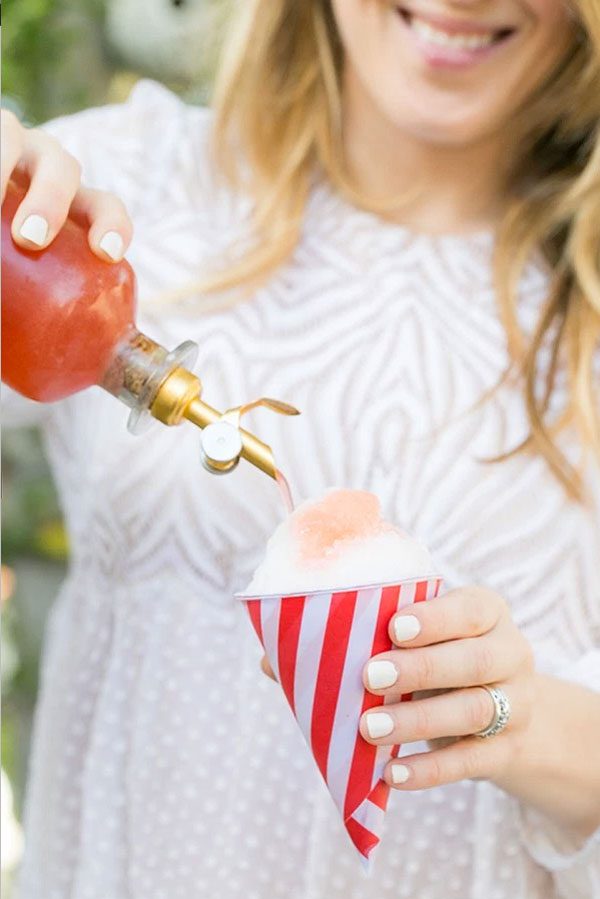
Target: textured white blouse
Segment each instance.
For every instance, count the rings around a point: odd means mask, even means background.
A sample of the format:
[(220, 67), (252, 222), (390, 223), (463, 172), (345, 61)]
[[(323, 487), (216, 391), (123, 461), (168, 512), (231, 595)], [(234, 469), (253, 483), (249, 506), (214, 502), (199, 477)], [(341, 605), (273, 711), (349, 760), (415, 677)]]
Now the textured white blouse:
[[(464, 782), (426, 791), (392, 795), (371, 878), (366, 876), (280, 689), (259, 671), (260, 646), (233, 593), (245, 585), (283, 511), (274, 483), (244, 462), (233, 475), (217, 478), (201, 469), (197, 430), (160, 426), (140, 438), (126, 432), (127, 409), (97, 388), (45, 408), (4, 392), (12, 420), (41, 422), (73, 545), (70, 569), (50, 619), (31, 763), (21, 899), (485, 899), (589, 899), (600, 896), (600, 843), (597, 835), (582, 845), (556, 825), (486, 782)], [(569, 502), (541, 459), (521, 456), (497, 465), (482, 460), (514, 445), (527, 430), (520, 392), (506, 384), (483, 405), (475, 405), (504, 370), (508, 356), (491, 283), (492, 234), (439, 237), (417, 235), (348, 205), (322, 183), (312, 191), (300, 244), (289, 262), (245, 302), (201, 316), (198, 299), (162, 304), (159, 296), (198, 278), (245, 232), (248, 205), (217, 182), (206, 150), (210, 113), (187, 106), (161, 86), (145, 80), (124, 105), (93, 109), (48, 126), (83, 163), (86, 183), (114, 191), (125, 200), (136, 226), (130, 257), (139, 278), (142, 329), (169, 347), (189, 337), (201, 344), (198, 363), (207, 401), (222, 409), (265, 394), (288, 400), (304, 411), (298, 420), (254, 412), (248, 424), (271, 445), (299, 500), (336, 485), (372, 490), (381, 498), (385, 515), (427, 542), (449, 587), (480, 582), (502, 593), (535, 650), (540, 669), (600, 689), (599, 504), (587, 509)], [(544, 295), (546, 277), (533, 265), (523, 278), (523, 317), (530, 320)]]

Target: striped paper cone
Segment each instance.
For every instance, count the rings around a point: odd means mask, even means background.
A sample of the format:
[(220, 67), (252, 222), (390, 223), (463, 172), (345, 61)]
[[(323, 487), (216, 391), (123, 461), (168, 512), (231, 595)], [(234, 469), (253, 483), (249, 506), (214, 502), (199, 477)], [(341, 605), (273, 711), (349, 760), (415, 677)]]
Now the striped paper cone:
[[(387, 632), (390, 619), (399, 608), (437, 596), (441, 585), (440, 577), (408, 580), (398, 584), (362, 587), (333, 592), (315, 592), (304, 595), (260, 596), (238, 595), (245, 603), (255, 630), (345, 824), (348, 834), (368, 869), (370, 854), (379, 841), (390, 788), (381, 777), (386, 763), (399, 752), (400, 746), (374, 746), (366, 742), (358, 732), (360, 716), (367, 710), (383, 704), (384, 699), (366, 692), (362, 682), (362, 669), (370, 657), (393, 648)], [(409, 700), (412, 694), (405, 694), (401, 700)]]

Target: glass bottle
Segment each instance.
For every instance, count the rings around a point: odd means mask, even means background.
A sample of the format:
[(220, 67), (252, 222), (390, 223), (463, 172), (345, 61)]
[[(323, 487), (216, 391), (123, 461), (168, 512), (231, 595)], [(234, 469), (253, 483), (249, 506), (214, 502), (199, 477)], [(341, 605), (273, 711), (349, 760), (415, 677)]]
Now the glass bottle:
[(136, 328), (136, 278), (127, 260), (112, 264), (99, 259), (89, 248), (86, 224), (71, 215), (48, 248), (32, 253), (12, 241), (10, 225), (28, 185), (22, 176), (12, 176), (2, 208), (2, 380), (25, 397), (42, 402), (57, 401), (96, 384), (100, 386), (131, 408), (128, 426), (134, 433), (142, 431), (151, 416), (168, 425), (176, 425), (186, 419), (202, 429), (201, 454), (203, 465), (216, 474), (233, 470), (242, 456), (275, 479), (281, 479), (270, 447), (240, 426), (241, 416), (252, 407), (264, 406), (284, 415), (298, 414), (296, 409), (281, 401), (265, 398), (221, 413), (201, 400), (202, 384), (190, 370), (196, 359), (198, 346), (189, 340), (170, 352)]

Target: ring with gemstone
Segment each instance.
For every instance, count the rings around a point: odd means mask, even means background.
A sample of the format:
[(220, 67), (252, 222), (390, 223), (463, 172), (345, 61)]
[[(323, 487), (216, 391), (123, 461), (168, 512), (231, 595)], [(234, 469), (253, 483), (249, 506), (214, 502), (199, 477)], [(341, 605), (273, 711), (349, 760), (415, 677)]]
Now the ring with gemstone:
[(485, 738), (498, 734), (506, 727), (510, 719), (511, 712), (511, 708), (509, 700), (506, 694), (498, 687), (485, 685), (481, 685), (490, 695), (494, 703), (494, 711), (493, 716), (489, 724), (481, 730), (477, 732), (473, 735)]

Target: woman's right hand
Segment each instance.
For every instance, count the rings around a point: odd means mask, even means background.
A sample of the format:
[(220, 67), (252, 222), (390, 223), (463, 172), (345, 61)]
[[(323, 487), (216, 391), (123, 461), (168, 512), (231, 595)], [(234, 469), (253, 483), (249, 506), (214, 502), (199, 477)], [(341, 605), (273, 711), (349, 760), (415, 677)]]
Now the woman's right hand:
[(31, 251), (41, 250), (49, 245), (62, 227), (70, 211), (89, 225), (88, 240), (92, 251), (103, 260), (113, 262), (120, 261), (132, 238), (132, 223), (122, 202), (113, 194), (81, 186), (81, 165), (56, 139), (39, 129), (25, 128), (10, 110), (1, 109), (1, 196), (3, 202), (10, 177), (17, 170), (26, 174), (30, 182), (26, 194), (13, 219), (11, 229), (13, 238), (17, 244)]

